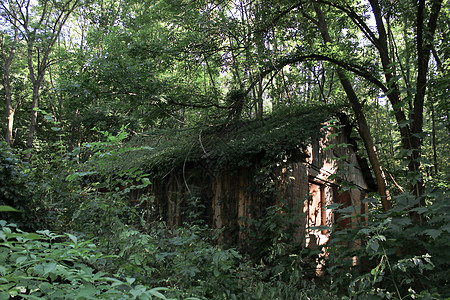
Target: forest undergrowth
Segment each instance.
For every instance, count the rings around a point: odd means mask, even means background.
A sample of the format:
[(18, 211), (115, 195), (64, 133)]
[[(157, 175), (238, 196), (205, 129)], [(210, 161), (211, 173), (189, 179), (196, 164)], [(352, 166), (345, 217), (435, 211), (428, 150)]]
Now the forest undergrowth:
[[(289, 1), (272, 0), (256, 1), (93, 0), (1, 0), (0, 11), (0, 127), (0, 299), (396, 299), (450, 299), (450, 203), (449, 98), (450, 76), (450, 0)], [(339, 132), (345, 133), (345, 140), (338, 143), (352, 151), (342, 151), (339, 163), (348, 163), (354, 152), (368, 187), (367, 209), (331, 205), (335, 224), (307, 229), (331, 232), (330, 242), (321, 247), (305, 247), (306, 237), (293, 234), (298, 223), (296, 207), (287, 206), (275, 191), (275, 166), (306, 159), (309, 144)], [(186, 176), (195, 165), (203, 182), (214, 181), (214, 173), (233, 168), (252, 168), (254, 185), (248, 188), (263, 199), (252, 219), (230, 217), (233, 225), (221, 231), (214, 228), (207, 212), (211, 193), (199, 189), (191, 193)], [(169, 179), (185, 185), (176, 205), (185, 206), (176, 226), (163, 218), (167, 203), (142, 192), (162, 184), (167, 190)], [(352, 185), (339, 176), (326, 182), (330, 187), (351, 193)], [(222, 237), (245, 232), (245, 241), (228, 245)], [(336, 150), (324, 145), (323, 152)], [(339, 228), (343, 224), (352, 224), (351, 228)], [(326, 130), (335, 125), (336, 133)]]
[[(352, 228), (334, 230), (326, 249), (309, 249), (304, 247), (302, 241), (294, 242), (290, 229), (296, 222), (285, 206), (281, 214), (279, 205), (267, 208), (265, 216), (253, 223), (255, 230), (248, 240), (245, 249), (218, 243), (219, 232), (207, 226), (198, 216), (193, 208), (184, 225), (172, 229), (152, 211), (152, 197), (144, 197), (134, 204), (126, 200), (130, 190), (143, 188), (151, 183), (144, 173), (136, 169), (131, 170), (124, 176), (97, 173), (88, 168), (92, 162), (110, 164), (123, 149), (117, 146), (126, 136), (104, 134), (106, 142), (91, 143), (83, 149), (77, 149), (68, 156), (65, 151), (57, 152), (47, 157), (33, 156), (31, 161), (25, 162), (2, 143), (0, 154), (1, 163), (0, 250), (0, 299), (309, 299), (441, 299), (450, 297), (450, 290), (448, 286), (450, 214), (446, 181), (436, 180), (427, 182), (425, 195), (427, 207), (413, 207), (414, 196), (407, 192), (396, 194), (394, 208), (386, 213), (382, 211), (377, 197), (365, 199), (372, 206), (366, 222)], [(89, 151), (90, 158), (82, 164), (75, 159), (84, 151)], [(409, 217), (412, 212), (419, 212), (423, 218), (420, 224)], [(323, 265), (319, 277), (316, 269), (318, 262)], [(341, 209), (341, 216), (351, 217), (345, 209)], [(359, 241), (360, 247), (352, 247), (353, 241)], [(199, 205), (193, 197), (191, 207)], [(322, 254), (324, 250), (328, 253), (325, 260)]]

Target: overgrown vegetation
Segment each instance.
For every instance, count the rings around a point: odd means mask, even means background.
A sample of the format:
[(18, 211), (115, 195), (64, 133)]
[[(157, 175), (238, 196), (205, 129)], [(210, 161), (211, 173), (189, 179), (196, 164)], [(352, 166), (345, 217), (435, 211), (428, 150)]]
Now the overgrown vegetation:
[(113, 257), (101, 253), (90, 240), (81, 241), (75, 236), (71, 234), (59, 235), (46, 230), (29, 233), (16, 228), (15, 224), (8, 224), (3, 219), (0, 223), (0, 258), (1, 262), (0, 273), (2, 277), (0, 281), (0, 299), (7, 299), (41, 299), (45, 298), (58, 299), (167, 299), (161, 292), (165, 292), (166, 288), (149, 288), (139, 284), (134, 284), (136, 278), (128, 277), (117, 278), (102, 271), (102, 264)]
[[(3, 207), (3, 217), (19, 224), (30, 221), (30, 216), (39, 215), (31, 228), (42, 227), (36, 232), (25, 232), (7, 221), (2, 221), (0, 253), (2, 278), (0, 288), (2, 297), (48, 297), (72, 299), (87, 298), (128, 299), (193, 299), (314, 299), (350, 297), (355, 298), (419, 298), (438, 299), (449, 296), (447, 273), (450, 261), (446, 249), (450, 243), (448, 189), (443, 182), (431, 183), (426, 192), (428, 207), (415, 208), (412, 194), (404, 192), (395, 197), (396, 207), (387, 214), (371, 209), (367, 216), (369, 221), (356, 227), (335, 231), (326, 247), (329, 255), (325, 261), (322, 248), (305, 249), (302, 242), (292, 242), (296, 219), (287, 206), (270, 206), (261, 219), (253, 221), (245, 254), (234, 248), (222, 248), (217, 242), (218, 233), (192, 218), (180, 228), (168, 228), (162, 220), (146, 216), (152, 209), (152, 198), (142, 198), (141, 202), (131, 203), (125, 200), (130, 190), (145, 188), (150, 182), (147, 174), (133, 166), (116, 174), (108, 166), (117, 162), (120, 155), (139, 148), (120, 147), (128, 137), (124, 132), (114, 135), (104, 132), (105, 141), (88, 144), (68, 156), (55, 156), (46, 168), (39, 159), (23, 165), (6, 147), (1, 148), (5, 167), (2, 182), (7, 186), (2, 203), (22, 208), (9, 200), (12, 195), (35, 194), (27, 209), (31, 215)], [(414, 211), (420, 212), (424, 218), (423, 224), (415, 223), (409, 216)], [(90, 157), (82, 165), (73, 159), (79, 152)], [(316, 269), (318, 261), (322, 263), (321, 276), (317, 277)], [(376, 208), (378, 199), (368, 198), (369, 202)], [(349, 211), (344, 209), (340, 214), (346, 219)], [(41, 174), (41, 180), (31, 180)], [(34, 163), (42, 168), (29, 167)], [(354, 247), (355, 241), (359, 241), (359, 247)], [(144, 151), (156, 151), (149, 148)]]
[[(241, 120), (234, 122), (219, 123), (180, 129), (152, 129), (134, 137), (121, 148), (119, 152), (109, 152), (108, 155), (112, 155), (117, 159), (97, 166), (88, 166), (108, 173), (125, 174), (131, 170), (142, 169), (153, 177), (162, 177), (172, 170), (181, 168), (185, 163), (197, 163), (201, 160), (206, 165), (217, 170), (225, 166), (250, 166), (254, 164), (256, 158), (264, 160), (267, 164), (271, 162), (276, 162), (291, 155), (301, 156), (310, 141), (323, 135), (322, 127), (325, 122), (338, 112), (338, 107), (334, 105), (319, 105), (311, 106), (299, 105), (280, 110), (261, 120)], [(96, 144), (90, 143), (90, 151)], [(89, 151), (81, 154), (89, 155)]]
[[(435, 187), (426, 192), (429, 201), (429, 206), (420, 209), (427, 222), (422, 224), (414, 223), (409, 216), (410, 212), (419, 209), (407, 202), (413, 197), (408, 193), (404, 193), (395, 197), (398, 206), (392, 211), (386, 214), (378, 213), (370, 215), (369, 222), (357, 228), (336, 231), (327, 246), (330, 247), (329, 271), (333, 279), (332, 287), (346, 294), (364, 298), (392, 298), (396, 299), (411, 298), (439, 299), (449, 297), (450, 293), (447, 276), (449, 264), (449, 256), (444, 249), (449, 242), (448, 190)], [(355, 245), (355, 241), (359, 247), (353, 248), (348, 246)], [(355, 258), (359, 263), (355, 269)], [(370, 198), (365, 201), (378, 201)]]
[[(230, 299), (437, 299), (449, 297), (449, 165), (450, 0), (343, 1), (289, 0), (178, 1), (170, 0), (47, 0), (25, 1), (0, 0), (0, 133), (4, 141), (0, 141), (0, 298), (123, 299), (171, 298)], [(301, 240), (293, 240), (298, 207), (291, 207), (274, 195), (273, 169), (289, 158), (304, 159), (304, 149), (312, 138), (320, 137), (323, 123), (336, 113), (337, 107), (348, 115), (352, 146), (371, 164), (366, 170), (375, 177), (377, 191), (368, 198), (369, 210), (362, 215), (351, 215), (351, 209), (332, 204), (337, 217), (352, 219), (353, 228), (315, 228), (333, 232), (326, 247), (306, 248)], [(213, 174), (223, 167), (253, 167), (257, 189), (272, 206), (266, 207), (253, 219), (235, 221), (246, 225), (245, 247), (221, 244), (220, 233), (201, 219), (208, 208), (202, 198), (204, 191), (188, 191), (184, 198), (184, 223), (175, 227), (167, 225), (153, 196), (140, 194), (174, 172), (185, 175), (190, 164)], [(340, 190), (351, 191), (351, 182), (338, 182)], [(177, 183), (186, 184), (186, 178), (179, 178)]]

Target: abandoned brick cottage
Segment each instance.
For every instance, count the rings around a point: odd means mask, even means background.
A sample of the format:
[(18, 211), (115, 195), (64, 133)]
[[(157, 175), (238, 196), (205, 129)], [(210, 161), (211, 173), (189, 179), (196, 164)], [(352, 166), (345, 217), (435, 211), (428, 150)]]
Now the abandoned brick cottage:
[[(206, 127), (165, 131), (153, 131), (133, 140), (131, 144), (138, 149), (127, 153), (122, 159), (130, 167), (139, 168), (150, 174), (151, 185), (144, 189), (132, 191), (130, 197), (136, 201), (143, 196), (150, 197), (149, 207), (171, 226), (179, 226), (193, 214), (214, 228), (223, 230), (222, 237), (225, 242), (237, 244), (242, 240), (247, 221), (263, 216), (267, 207), (281, 203), (299, 208), (297, 227), (295, 234), (296, 239), (304, 241), (305, 246), (322, 245), (327, 242), (329, 231), (313, 228), (324, 225), (330, 225), (337, 220), (336, 214), (326, 206), (336, 202), (354, 208), (354, 214), (363, 214), (367, 208), (362, 201), (373, 187), (367, 163), (357, 155), (356, 144), (350, 137), (349, 126), (346, 116), (332, 106), (294, 108), (275, 113), (262, 120), (242, 121)], [(350, 182), (353, 188), (344, 192), (339, 191), (339, 183)], [(335, 126), (325, 126), (334, 122)], [(339, 224), (346, 227), (350, 224)]]

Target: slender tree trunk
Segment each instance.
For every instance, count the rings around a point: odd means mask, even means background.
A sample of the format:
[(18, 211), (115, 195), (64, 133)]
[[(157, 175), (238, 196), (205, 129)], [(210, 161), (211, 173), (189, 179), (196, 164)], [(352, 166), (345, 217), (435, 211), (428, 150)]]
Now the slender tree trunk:
[[(263, 94), (264, 90), (263, 85), (263, 78), (262, 76), (258, 79), (258, 83), (256, 86), (255, 85), (257, 98), (256, 99), (256, 118), (261, 119), (263, 115)], [(264, 54), (262, 48), (264, 44), (263, 37), (259, 35), (257, 39), (257, 54), (258, 52), (257, 58), (259, 64), (262, 60)], [(263, 70), (260, 66), (259, 70), (259, 74), (260, 74), (264, 71)]]
[[(342, 69), (338, 68), (337, 73), (340, 81), (347, 95), (358, 122), (358, 131), (362, 139), (374, 172), (379, 194), (381, 198), (383, 210), (387, 211), (392, 207), (389, 192), (386, 187), (386, 183), (378, 156), (365, 116), (363, 112), (363, 108), (350, 82)], [(329, 34), (325, 18), (323, 12), (315, 2), (314, 6), (318, 19), (318, 25), (323, 39), (325, 43), (332, 43), (331, 38)]]
[(12, 92), (10, 76), (10, 69), (15, 55), (17, 42), (18, 42), (18, 36), (17, 29), (15, 29), (15, 32), (13, 45), (11, 45), (11, 49), (8, 50), (6, 44), (6, 40), (2, 37), (0, 41), (1, 45), (1, 51), (2, 59), (4, 63), (3, 67), (2, 82), (5, 91), (6, 105), (6, 115), (7, 119), (6, 134), (5, 139), (8, 146), (12, 146), (13, 140), (12, 136), (14, 120), (14, 116), (15, 110), (12, 104)]
[(358, 130), (359, 134), (362, 139), (370, 161), (375, 177), (383, 208), (384, 211), (388, 211), (392, 207), (390, 194), (386, 186), (386, 181), (377, 152), (370, 130), (363, 112), (363, 108), (351, 84), (344, 74), (343, 70), (337, 69), (337, 74), (346, 93), (353, 110), (356, 116), (358, 124)]
[[(257, 30), (255, 34), (255, 38), (256, 54), (257, 57), (256, 61), (257, 65), (262, 65), (264, 60), (265, 54), (265, 47), (266, 35), (262, 30)], [(261, 75), (256, 86), (257, 91), (257, 95), (256, 102), (257, 111), (256, 118), (262, 118), (264, 105), (263, 98), (264, 89), (263, 78)], [(255, 22), (261, 24), (265, 21), (262, 13), (263, 8), (261, 3), (255, 2), (256, 13), (255, 14)], [(259, 74), (263, 73), (263, 68), (260, 66), (259, 69)]]
[(386, 81), (390, 87), (390, 92), (387, 96), (393, 107), (397, 124), (399, 124), (399, 129), (401, 136), (402, 145), (404, 149), (411, 149), (411, 134), (404, 111), (401, 105), (401, 94), (395, 76), (393, 69), (391, 68), (392, 64), (390, 57), (388, 45), (388, 36), (385, 27), (380, 6), (377, 0), (369, 0), (375, 18), (378, 35), (375, 45), (377, 47), (379, 54)]
[(6, 111), (7, 121), (6, 134), (5, 139), (8, 146), (12, 146), (13, 142), (12, 134), (13, 130), (14, 118), (15, 110), (13, 106), (12, 105), (12, 89), (11, 91), (9, 68), (10, 64), (6, 63), (4, 67), (3, 82), (3, 84), (5, 92), (6, 102)]
[(27, 149), (31, 149), (33, 146), (33, 144), (35, 133), (37, 126), (37, 120), (38, 112), (36, 109), (38, 108), (39, 92), (40, 85), (33, 84), (32, 104), (31, 111), (31, 116), (30, 121), (29, 132), (27, 138), (27, 144), (26, 142)]
[(12, 136), (14, 121), (14, 117), (15, 111), (11, 104), (11, 100), (7, 98), (7, 122), (6, 135), (5, 139), (8, 146), (12, 147), (13, 145), (13, 136)]
[[(47, 60), (49, 52), (45, 53), (43, 59), (38, 62), (37, 72), (36, 73), (33, 64), (34, 40), (30, 39), (28, 42), (28, 47), (27, 60), (29, 72), (30, 79), (32, 83), (33, 88), (32, 99), (31, 116), (30, 121), (29, 132), (27, 138), (27, 144), (26, 142), (27, 149), (31, 149), (33, 146), (33, 142), (37, 126), (37, 119), (38, 113), (37, 109), (39, 100), (40, 88), (44, 78), (44, 73), (46, 68)], [(28, 159), (31, 154), (28, 154)]]
[(259, 80), (259, 82), (257, 88), (257, 113), (256, 117), (260, 120), (263, 116), (263, 81), (261, 77)]

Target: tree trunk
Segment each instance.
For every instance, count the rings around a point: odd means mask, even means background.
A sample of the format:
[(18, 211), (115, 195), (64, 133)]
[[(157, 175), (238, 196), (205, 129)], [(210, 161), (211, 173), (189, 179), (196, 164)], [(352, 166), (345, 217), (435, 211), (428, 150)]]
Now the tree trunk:
[(14, 120), (14, 116), (15, 110), (12, 105), (12, 91), (10, 77), (10, 69), (15, 55), (18, 38), (17, 28), (15, 31), (14, 42), (10, 49), (8, 55), (6, 49), (6, 42), (2, 37), (1, 44), (1, 52), (3, 63), (4, 61), (3, 70), (2, 83), (5, 91), (6, 105), (6, 115), (7, 119), (6, 134), (5, 139), (8, 146), (12, 146), (13, 141), (12, 136)]
[(15, 111), (14, 108), (12, 108), (10, 99), (9, 102), (7, 97), (7, 122), (6, 135), (5, 139), (8, 146), (12, 147), (13, 145), (13, 139), (12, 135), (13, 129), (14, 119), (14, 115)]
[(432, 104), (431, 107), (431, 113), (432, 131), (432, 140), (433, 158), (434, 170), (434, 174), (437, 175), (438, 173), (439, 168), (438, 167), (437, 155), (436, 138), (436, 130), (435, 121), (434, 104)]
[(32, 104), (31, 113), (31, 117), (30, 122), (29, 131), (27, 139), (27, 144), (26, 142), (27, 149), (31, 149), (33, 146), (33, 144), (35, 133), (37, 126), (37, 120), (38, 112), (36, 109), (38, 108), (39, 92), (40, 84), (33, 84)]
[[(363, 108), (350, 82), (342, 69), (338, 67), (337, 72), (338, 76), (354, 112), (358, 123), (358, 130), (359, 134), (362, 139), (375, 175), (378, 191), (380, 195), (383, 209), (384, 211), (388, 211), (392, 207), (389, 192), (386, 187), (386, 183), (378, 156), (365, 116), (363, 112)], [(332, 43), (331, 38), (329, 34), (325, 18), (323, 13), (317, 4), (318, 3), (314, 3), (314, 8), (318, 18), (318, 25), (323, 39), (325, 43)]]
[[(419, 0), (417, 7), (416, 24), (417, 22), (417, 59), (418, 65), (416, 85), (416, 91), (413, 108), (411, 114), (411, 125), (409, 126), (401, 105), (400, 91), (395, 79), (395, 75), (390, 67), (393, 63), (389, 57), (389, 49), (387, 43), (387, 36), (380, 7), (378, 1), (374, 0), (369, 0), (377, 25), (377, 31), (379, 35), (375, 45), (378, 49), (386, 81), (390, 86), (392, 92), (387, 95), (395, 111), (395, 115), (401, 136), (402, 143), (402, 147), (409, 152), (408, 157), (409, 164), (408, 165), (409, 172), (418, 173), (421, 167), (419, 161), (421, 154), (422, 139), (421, 135), (423, 131), (423, 114), (427, 80), (428, 66), (437, 24), (437, 21), (442, 4), (442, 0), (435, 0), (432, 5), (427, 26), (424, 25), (425, 13), (426, 13), (425, 0)], [(423, 183), (421, 179), (413, 183), (413, 191), (418, 199), (418, 205), (422, 206), (425, 204), (422, 196), (423, 192)]]
[(386, 186), (386, 181), (377, 152), (375, 145), (374, 145), (370, 130), (363, 112), (363, 108), (351, 84), (344, 74), (343, 70), (337, 69), (337, 74), (346, 93), (353, 110), (356, 116), (358, 124), (358, 132), (363, 141), (370, 162), (375, 176), (379, 195), (380, 195), (383, 208), (384, 211), (388, 211), (392, 207), (390, 194)]
[[(35, 40), (31, 39), (26, 42), (28, 42), (28, 46), (27, 61), (29, 72), (30, 79), (33, 87), (32, 99), (31, 116), (30, 121), (29, 132), (27, 138), (27, 144), (26, 142), (27, 149), (31, 149), (33, 146), (33, 142), (37, 125), (37, 121), (38, 111), (37, 112), (39, 97), (39, 91), (44, 78), (45, 71), (49, 52), (44, 53), (44, 56), (41, 61), (38, 61), (37, 73), (35, 72), (33, 64), (34, 41)], [(32, 154), (28, 154), (27, 156), (28, 160), (31, 155)]]
[(4, 69), (4, 73), (3, 84), (5, 92), (6, 102), (6, 111), (7, 121), (6, 134), (5, 139), (8, 146), (12, 146), (13, 142), (12, 133), (13, 132), (14, 116), (15, 110), (12, 105), (12, 91), (11, 91), (9, 68), (8, 64), (5, 64)]

